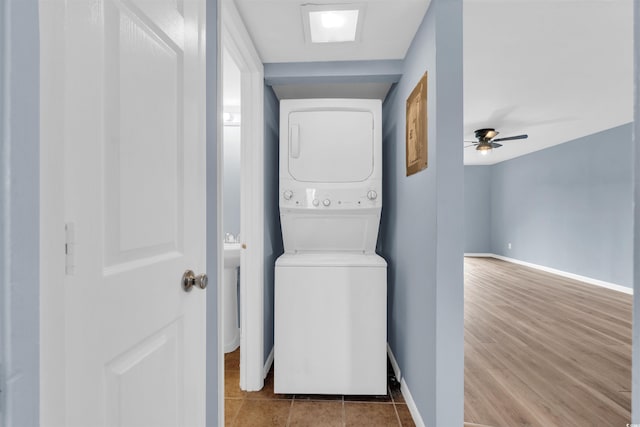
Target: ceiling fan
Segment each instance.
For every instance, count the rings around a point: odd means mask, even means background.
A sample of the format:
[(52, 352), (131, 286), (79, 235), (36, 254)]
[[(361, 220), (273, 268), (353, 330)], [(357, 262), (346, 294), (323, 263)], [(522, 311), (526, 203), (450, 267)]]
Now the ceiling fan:
[(486, 128), (482, 129), (475, 130), (475, 136), (478, 140), (477, 142), (465, 141), (474, 143), (465, 147), (466, 148), (475, 146), (477, 151), (484, 155), (488, 154), (492, 149), (501, 147), (503, 145), (496, 142), (501, 141), (506, 141), (524, 139), (528, 138), (527, 134), (518, 135), (509, 137), (494, 139), (499, 133), (499, 132), (492, 128)]

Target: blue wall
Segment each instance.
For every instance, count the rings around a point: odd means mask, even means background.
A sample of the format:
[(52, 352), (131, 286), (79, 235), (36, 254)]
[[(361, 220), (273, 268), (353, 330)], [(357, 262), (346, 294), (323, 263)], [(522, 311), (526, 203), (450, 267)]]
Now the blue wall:
[(487, 253), (491, 252), (491, 166), (464, 166), (464, 200), (465, 238), (464, 253)]
[[(462, 2), (457, 0), (433, 0), (405, 58), (401, 79), (391, 90), (383, 105), (383, 210), (378, 249), (388, 262), (388, 339), (401, 371), (424, 422), (429, 426), (461, 426), (463, 422), (463, 279), (462, 270), (463, 248), (463, 201), (462, 130)], [(406, 178), (405, 159), (405, 101), (425, 71), (428, 71), (428, 169)]]
[[(632, 286), (633, 219), (632, 200), (632, 125), (628, 124), (578, 139), (491, 166), (469, 166), (465, 167), (466, 224), (465, 252), (489, 252), (628, 287)], [(473, 211), (489, 211), (491, 216), (490, 248), (479, 237), (478, 231), (469, 227)], [(491, 182), (490, 198), (486, 198), (487, 186), (476, 178), (482, 176), (483, 180), (489, 174)]]
[(39, 116), (40, 79), (39, 58), (40, 60), (38, 0), (0, 0), (0, 96), (3, 105), (0, 113), (0, 172), (2, 187), (0, 194), (0, 291), (0, 324), (3, 328), (0, 332), (0, 386), (1, 424), (9, 426), (35, 426), (39, 424), (40, 407), (39, 388), (40, 373), (39, 310), (40, 289), (39, 272), (39, 218), (40, 207), (39, 198), (40, 163)]
[[(566, 143), (495, 165), (492, 169), (492, 252), (525, 261), (629, 287), (632, 282), (632, 196), (631, 125), (625, 125)], [(508, 242), (512, 242), (512, 250), (507, 249)]]
[(264, 318), (264, 357), (266, 361), (273, 347), (274, 341), (273, 323), (274, 319), (274, 274), (275, 260), (284, 252), (280, 222), (278, 201), (279, 177), (279, 103), (271, 87), (265, 84), (264, 91), (264, 203)]
[[(206, 0), (206, 144), (207, 148), (206, 163), (207, 194), (206, 198), (207, 220), (206, 243), (207, 259), (206, 263), (208, 276), (212, 278), (218, 277), (218, 244), (221, 238), (218, 234), (217, 225), (217, 131), (218, 115), (217, 104), (218, 96), (217, 85), (220, 77), (217, 72), (218, 66), (218, 43), (219, 39), (218, 6), (218, 0)], [(218, 418), (223, 409), (219, 407), (218, 392), (219, 367), (218, 362), (219, 349), (222, 349), (222, 334), (218, 335), (218, 295), (216, 291), (216, 286), (210, 286), (206, 293), (207, 304), (206, 325), (206, 427), (214, 427), (220, 424)]]
[(230, 233), (237, 237), (240, 232), (240, 193), (241, 159), (241, 130), (240, 126), (234, 125), (223, 125), (224, 164), (223, 189), (223, 233)]

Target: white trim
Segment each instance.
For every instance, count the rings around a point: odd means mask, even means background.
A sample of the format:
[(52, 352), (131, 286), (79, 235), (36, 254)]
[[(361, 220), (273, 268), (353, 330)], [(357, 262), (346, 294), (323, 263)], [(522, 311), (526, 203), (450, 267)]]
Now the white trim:
[[(225, 389), (224, 334), (224, 314), (223, 310), (224, 292), (224, 246), (222, 236), (224, 235), (223, 228), (223, 211), (220, 197), (223, 193), (223, 181), (224, 171), (221, 165), (224, 159), (223, 146), (223, 130), (221, 113), (223, 109), (222, 86), (222, 24), (222, 7), (221, 2), (216, 2), (216, 15), (217, 19), (216, 26), (216, 50), (217, 54), (216, 63), (216, 146), (216, 157), (217, 161), (216, 168), (216, 234), (218, 238), (217, 245), (217, 287), (216, 291), (217, 299), (217, 340), (218, 382), (217, 386), (218, 400), (218, 426), (225, 425), (225, 405), (224, 394)], [(212, 167), (208, 163), (207, 168)]]
[[(227, 50), (241, 72), (241, 183), (241, 242), (244, 248), (241, 252), (240, 298), (242, 302), (240, 306), (241, 349), (240, 360), (240, 389), (250, 391), (260, 390), (264, 385), (263, 369), (264, 363), (264, 318), (263, 296), (264, 280), (264, 190), (263, 186), (264, 168), (263, 94), (264, 82), (263, 66), (233, 0), (222, 0), (222, 44)], [(221, 215), (221, 193), (218, 195), (218, 214)]]
[(402, 377), (401, 376), (401, 372), (399, 366), (391, 349), (389, 344), (387, 342), (387, 351), (392, 367), (394, 371), (394, 374), (397, 380), (400, 381)]
[(489, 253), (464, 253), (464, 256), (467, 257), (493, 257), (493, 254)]
[(421, 416), (409, 389), (405, 379), (401, 377), (401, 372), (399, 366), (395, 357), (388, 343), (387, 344), (387, 352), (393, 368), (396, 378), (401, 384), (401, 392), (403, 396), (408, 408), (410, 412), (416, 427), (425, 427), (425, 423)]
[(421, 416), (413, 398), (406, 382), (404, 378), (402, 378), (401, 383), (401, 391), (408, 408), (411, 414), (416, 427), (425, 427), (425, 423)]
[(628, 287), (580, 275), (528, 262), (495, 254), (478, 255), (472, 254), (465, 254), (465, 256), (486, 256), (512, 263), (521, 265), (575, 280), (580, 282), (605, 288), (628, 294), (633, 294), (633, 289)]
[(264, 365), (263, 372), (263, 378), (266, 378), (270, 370), (274, 360), (274, 349), (273, 346), (270, 352)]

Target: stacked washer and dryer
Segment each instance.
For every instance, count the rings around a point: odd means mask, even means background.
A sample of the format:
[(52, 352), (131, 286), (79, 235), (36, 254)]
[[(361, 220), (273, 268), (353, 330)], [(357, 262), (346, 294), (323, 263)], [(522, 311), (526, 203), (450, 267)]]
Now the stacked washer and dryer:
[(386, 395), (386, 261), (375, 253), (382, 203), (382, 159), (381, 104), (380, 100), (336, 99), (308, 99), (304, 100), (281, 100), (280, 105), (280, 213), (285, 253), (277, 259), (275, 269), (274, 389), (276, 393)]

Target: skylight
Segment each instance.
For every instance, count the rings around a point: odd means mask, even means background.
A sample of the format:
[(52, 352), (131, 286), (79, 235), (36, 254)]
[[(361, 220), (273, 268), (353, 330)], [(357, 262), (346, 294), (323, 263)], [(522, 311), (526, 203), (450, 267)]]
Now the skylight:
[(362, 6), (358, 4), (346, 4), (340, 5), (333, 4), (329, 5), (306, 5), (302, 6), (302, 11), (305, 28), (305, 35), (307, 42), (314, 43), (326, 43), (353, 42), (358, 41), (362, 18)]

